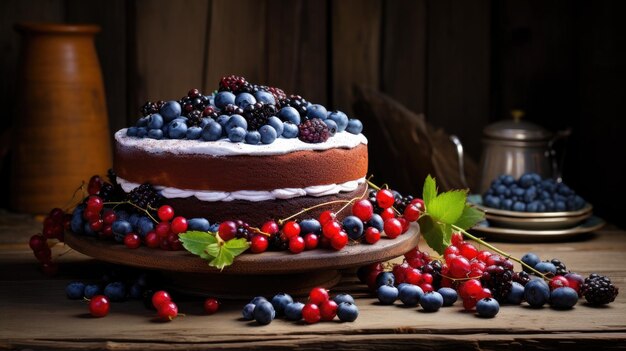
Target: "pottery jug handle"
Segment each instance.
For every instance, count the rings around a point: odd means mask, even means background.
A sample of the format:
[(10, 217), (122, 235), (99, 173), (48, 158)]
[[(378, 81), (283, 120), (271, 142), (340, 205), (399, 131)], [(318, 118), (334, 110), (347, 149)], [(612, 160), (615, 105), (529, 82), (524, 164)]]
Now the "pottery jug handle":
[(462, 184), (465, 188), (469, 188), (467, 181), (466, 181), (464, 165), (464, 153), (463, 146), (459, 138), (455, 135), (450, 135), (450, 139), (455, 146), (456, 148), (458, 158), (459, 172), (460, 180)]
[(566, 147), (563, 147), (561, 152), (558, 154), (554, 147), (557, 142), (561, 141), (565, 141), (570, 136), (572, 132), (572, 128), (568, 128), (557, 132), (555, 136), (550, 140), (548, 148), (549, 156), (551, 160), (552, 169), (553, 177), (558, 183), (562, 182), (562, 174), (566, 151)]

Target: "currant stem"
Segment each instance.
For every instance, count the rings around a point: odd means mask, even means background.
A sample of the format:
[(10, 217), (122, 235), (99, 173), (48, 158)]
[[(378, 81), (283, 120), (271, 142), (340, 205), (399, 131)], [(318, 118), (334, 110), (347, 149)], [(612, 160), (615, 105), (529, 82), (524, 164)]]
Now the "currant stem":
[(521, 260), (505, 252), (486, 242), (481, 239), (470, 234), (463, 229), (455, 225), (450, 225), (453, 229), (462, 233), (466, 236), (482, 245), (503, 256), (507, 258), (512, 259), (541, 277), (546, 280), (545, 275), (534, 268), (530, 266)]
[(280, 219), (277, 221), (279, 225), (282, 225), (284, 222), (289, 220), (300, 215), (316, 208), (322, 207), (328, 205), (338, 203), (350, 203), (351, 200), (334, 200), (336, 201), (332, 201), (315, 205), (304, 209), (290, 216), (283, 219)]

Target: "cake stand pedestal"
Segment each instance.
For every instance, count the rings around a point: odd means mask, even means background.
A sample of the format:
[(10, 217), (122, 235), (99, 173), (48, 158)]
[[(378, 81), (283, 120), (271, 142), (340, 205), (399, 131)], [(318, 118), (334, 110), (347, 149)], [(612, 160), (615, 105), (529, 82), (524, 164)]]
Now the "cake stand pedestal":
[(419, 226), (413, 223), (410, 229), (404, 234), (394, 239), (383, 238), (374, 245), (362, 244), (349, 245), (339, 251), (320, 249), (293, 254), (286, 251), (257, 254), (245, 253), (237, 257), (234, 263), (221, 271), (208, 265), (206, 261), (186, 251), (165, 251), (143, 247), (136, 249), (129, 249), (120, 244), (95, 238), (66, 233), (64, 242), (77, 251), (101, 261), (161, 271), (173, 288), (189, 294), (208, 295), (224, 298), (243, 299), (259, 295), (272, 295), (279, 291), (297, 295), (306, 295), (312, 287), (320, 286), (329, 288), (338, 283), (341, 278), (340, 270), (388, 260), (402, 255), (416, 246), (419, 240)]

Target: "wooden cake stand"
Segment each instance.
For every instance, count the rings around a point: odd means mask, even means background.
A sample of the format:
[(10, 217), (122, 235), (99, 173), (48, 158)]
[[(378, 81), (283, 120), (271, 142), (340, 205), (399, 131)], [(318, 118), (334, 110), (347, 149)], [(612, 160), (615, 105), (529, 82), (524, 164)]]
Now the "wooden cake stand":
[(285, 251), (257, 254), (245, 253), (237, 257), (232, 265), (221, 270), (208, 266), (207, 261), (186, 251), (166, 251), (144, 247), (129, 249), (124, 245), (91, 237), (81, 236), (68, 232), (65, 236), (65, 243), (78, 252), (102, 261), (142, 268), (161, 271), (172, 288), (189, 294), (208, 295), (224, 298), (242, 299), (260, 295), (271, 295), (278, 291), (290, 293), (294, 295), (306, 295), (312, 287), (320, 286), (329, 288), (338, 283), (341, 277), (340, 269), (357, 267), (371, 263), (385, 261), (402, 255), (416, 246), (419, 240), (419, 225), (412, 224), (410, 230), (394, 239), (383, 238), (374, 245), (362, 244), (349, 245), (339, 251), (320, 249), (294, 254)]

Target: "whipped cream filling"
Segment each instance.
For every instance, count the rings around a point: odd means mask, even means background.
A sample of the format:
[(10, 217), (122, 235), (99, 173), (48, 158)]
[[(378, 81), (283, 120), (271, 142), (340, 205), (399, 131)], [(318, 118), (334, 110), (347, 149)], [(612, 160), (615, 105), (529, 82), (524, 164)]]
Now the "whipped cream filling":
[[(266, 191), (244, 190), (229, 192), (201, 190), (179, 189), (174, 187), (154, 186), (165, 198), (186, 198), (194, 196), (199, 200), (208, 202), (223, 201), (243, 200), (255, 202), (279, 199), (289, 199), (304, 196), (322, 197), (320, 196), (333, 195), (342, 192), (350, 192), (355, 190), (366, 181), (364, 177), (359, 179), (338, 184), (319, 185), (302, 188), (285, 188)], [(117, 181), (125, 192), (129, 192), (142, 185), (117, 177)]]
[(130, 137), (126, 135), (126, 128), (115, 132), (115, 140), (122, 146), (138, 148), (150, 153), (193, 154), (201, 154), (213, 156), (224, 156), (247, 155), (254, 156), (277, 155), (286, 154), (292, 152), (310, 150), (318, 151), (327, 150), (333, 148), (344, 148), (348, 149), (353, 148), (361, 144), (367, 144), (367, 138), (362, 134), (355, 135), (345, 131), (336, 134), (325, 142), (321, 143), (306, 143), (296, 138), (277, 138), (273, 143), (265, 145), (253, 145), (242, 143), (234, 143), (227, 139), (209, 142), (203, 140), (169, 139), (163, 139), (159, 140), (147, 138)]

